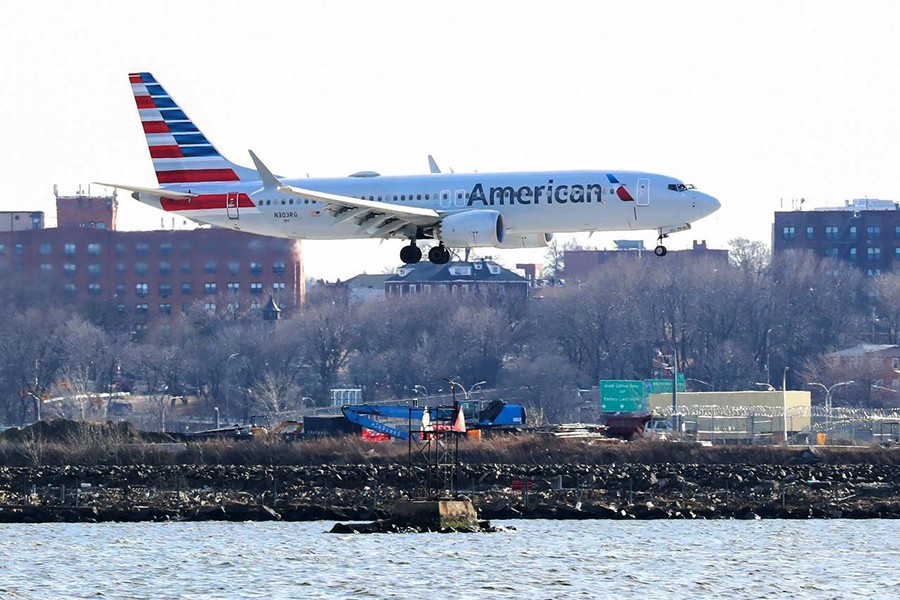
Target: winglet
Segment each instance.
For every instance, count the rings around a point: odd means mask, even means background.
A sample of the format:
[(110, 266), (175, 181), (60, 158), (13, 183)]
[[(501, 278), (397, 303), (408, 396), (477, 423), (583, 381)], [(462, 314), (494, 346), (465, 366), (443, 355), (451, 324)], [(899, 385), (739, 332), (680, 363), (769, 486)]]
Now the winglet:
[(441, 171), (432, 155), (428, 154), (428, 159), (430, 171), (433, 174), (437, 174), (441, 173)]
[(252, 150), (248, 150), (249, 153), (263, 184), (264, 189), (276, 189), (282, 184), (278, 179), (262, 162), (255, 154)]

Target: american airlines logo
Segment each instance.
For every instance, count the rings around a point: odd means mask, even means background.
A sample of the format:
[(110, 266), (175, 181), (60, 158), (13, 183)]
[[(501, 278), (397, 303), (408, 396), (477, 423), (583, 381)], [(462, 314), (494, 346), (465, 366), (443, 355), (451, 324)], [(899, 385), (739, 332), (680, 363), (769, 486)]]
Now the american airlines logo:
[[(487, 194), (482, 183), (476, 183), (468, 197), (467, 206), (473, 206), (476, 202), (483, 206), (488, 206), (522, 204), (527, 205), (544, 203), (548, 204), (583, 203), (600, 202), (603, 186), (597, 183), (563, 185), (554, 185), (554, 180), (548, 180), (547, 185), (513, 187), (507, 186), (489, 187)], [(606, 174), (611, 183), (616, 185), (615, 192), (621, 201), (633, 201), (632, 197), (625, 188), (613, 175)]]

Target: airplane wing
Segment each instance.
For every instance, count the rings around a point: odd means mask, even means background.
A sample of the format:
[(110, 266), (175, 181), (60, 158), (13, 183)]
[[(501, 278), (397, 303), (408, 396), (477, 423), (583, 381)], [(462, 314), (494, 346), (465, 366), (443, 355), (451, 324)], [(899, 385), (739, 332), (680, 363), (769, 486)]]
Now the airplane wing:
[(135, 192), (146, 195), (161, 198), (167, 198), (179, 200), (188, 200), (197, 196), (197, 194), (182, 192), (177, 192), (170, 190), (155, 188), (149, 188), (127, 185), (111, 183), (95, 182), (95, 184)]
[(336, 224), (354, 220), (360, 228), (375, 237), (388, 237), (407, 226), (422, 227), (430, 227), (440, 222), (441, 214), (433, 209), (399, 205), (385, 202), (367, 200), (301, 188), (281, 183), (276, 188), (278, 192), (324, 203), (326, 211), (336, 217), (341, 217)]

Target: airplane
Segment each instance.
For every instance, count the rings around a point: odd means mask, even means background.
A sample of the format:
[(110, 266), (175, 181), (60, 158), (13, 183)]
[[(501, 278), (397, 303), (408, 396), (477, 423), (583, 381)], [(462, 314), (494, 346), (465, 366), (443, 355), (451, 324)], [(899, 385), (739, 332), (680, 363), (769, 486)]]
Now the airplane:
[(429, 155), (430, 174), (385, 177), (372, 171), (357, 172), (347, 177), (288, 179), (274, 175), (251, 149), (249, 153), (255, 169), (239, 166), (224, 157), (149, 72), (128, 74), (159, 185), (159, 188), (107, 183), (101, 185), (128, 190), (136, 200), (200, 223), (268, 236), (318, 240), (370, 238), (407, 240), (399, 255), (404, 264), (418, 263), (423, 256), (419, 241), (436, 242), (426, 254), (430, 262), (443, 265), (451, 259), (451, 248), (545, 248), (557, 233), (633, 230), (655, 230), (658, 234), (657, 257), (668, 253), (663, 243), (669, 234), (690, 229), (691, 223), (717, 211), (720, 201), (673, 177), (636, 171), (595, 170), (497, 173), (443, 173)]

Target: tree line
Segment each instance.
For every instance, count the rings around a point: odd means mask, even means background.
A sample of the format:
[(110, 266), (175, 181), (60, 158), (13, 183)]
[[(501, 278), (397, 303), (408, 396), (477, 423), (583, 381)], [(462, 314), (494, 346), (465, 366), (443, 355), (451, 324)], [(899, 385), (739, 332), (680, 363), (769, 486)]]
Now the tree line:
[(779, 387), (785, 372), (791, 389), (804, 389), (811, 380), (828, 385), (851, 378), (858, 382), (835, 393), (835, 403), (869, 406), (895, 402), (895, 395), (870, 386), (878, 375), (866, 364), (853, 367), (823, 360), (826, 353), (862, 342), (897, 343), (900, 330), (900, 274), (868, 279), (851, 265), (806, 254), (790, 254), (769, 259), (765, 248), (745, 240), (733, 241), (730, 265), (703, 261), (675, 263), (665, 259), (612, 261), (587, 280), (533, 289), (530, 298), (518, 300), (492, 294), (402, 296), (354, 302), (340, 288), (312, 287), (305, 305), (276, 323), (266, 323), (258, 315), (209, 314), (200, 304), (181, 315), (172, 315), (170, 328), (158, 325), (136, 335), (112, 302), (72, 308), (49, 300), (50, 296), (28, 286), (28, 281), (4, 276), (0, 296), (7, 313), (0, 322), (0, 421), (10, 425), (33, 419), (36, 395), (111, 391), (125, 385), (163, 405), (174, 396), (195, 396), (235, 417), (327, 405), (334, 387), (363, 387), (368, 400), (410, 397), (417, 385), (435, 392), (447, 377), (504, 389), (508, 398), (528, 404), (534, 414), (551, 421), (571, 419), (580, 400), (576, 390), (596, 386), (599, 379), (640, 379), (667, 376), (664, 367), (675, 353), (690, 388), (721, 390), (753, 389), (762, 383)]

